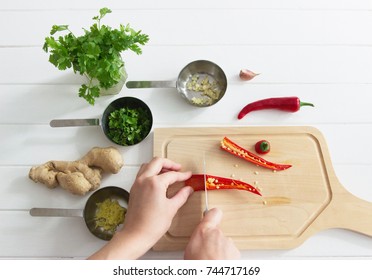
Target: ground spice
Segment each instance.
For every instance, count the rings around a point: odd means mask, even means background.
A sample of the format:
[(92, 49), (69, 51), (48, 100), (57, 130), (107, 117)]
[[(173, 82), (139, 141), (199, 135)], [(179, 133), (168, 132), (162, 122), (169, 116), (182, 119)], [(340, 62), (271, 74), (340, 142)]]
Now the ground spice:
[(118, 202), (119, 201), (112, 199), (108, 198), (101, 203), (97, 203), (97, 209), (95, 219), (96, 223), (96, 227), (101, 227), (106, 231), (115, 231), (119, 225), (123, 223), (126, 211), (126, 209), (121, 206)]

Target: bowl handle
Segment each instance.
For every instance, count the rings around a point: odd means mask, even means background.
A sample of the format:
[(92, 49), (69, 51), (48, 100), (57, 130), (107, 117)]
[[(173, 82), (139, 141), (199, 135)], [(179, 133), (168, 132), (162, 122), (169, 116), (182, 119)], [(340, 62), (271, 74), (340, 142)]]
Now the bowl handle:
[(55, 119), (50, 122), (50, 126), (53, 127), (66, 127), (85, 126), (99, 126), (100, 124), (100, 123), (99, 119)]

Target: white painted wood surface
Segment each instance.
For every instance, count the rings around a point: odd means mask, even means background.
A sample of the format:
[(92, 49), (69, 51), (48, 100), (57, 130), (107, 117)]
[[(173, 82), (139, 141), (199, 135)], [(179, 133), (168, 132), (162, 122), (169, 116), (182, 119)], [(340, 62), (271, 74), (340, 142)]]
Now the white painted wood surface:
[[(182, 67), (193, 60), (206, 59), (214, 61), (223, 68), (228, 78), (228, 90), (222, 101), (210, 108), (205, 109), (190, 107), (173, 89), (122, 90), (119, 96), (129, 95), (141, 98), (151, 107), (154, 117), (154, 127), (304, 125), (315, 126), (323, 133), (327, 141), (335, 171), (342, 184), (351, 192), (359, 197), (372, 202), (372, 117), (371, 110), (372, 94), (372, 38), (370, 28), (372, 24), (372, 0), (349, 0), (217, 1), (149, 1), (83, 1), (3, 0), (0, 4), (0, 191), (0, 258), (84, 258), (104, 244), (88, 232), (82, 220), (67, 218), (48, 219), (31, 217), (27, 211), (32, 207), (57, 207), (76, 208), (83, 207), (87, 198), (73, 196), (59, 189), (50, 190), (29, 180), (27, 176), (30, 167), (52, 159), (69, 160), (78, 158), (93, 146), (111, 146), (99, 127), (54, 129), (49, 127), (49, 120), (57, 118), (73, 118), (100, 117), (107, 104), (118, 96), (102, 97), (93, 108), (77, 96), (77, 90), (82, 79), (69, 71), (59, 71), (48, 62), (48, 55), (42, 51), (43, 42), (53, 24), (69, 24), (72, 30), (78, 34), (82, 27), (89, 27), (100, 7), (107, 6), (114, 11), (104, 19), (104, 23), (114, 26), (129, 23), (151, 37), (141, 56), (127, 52), (123, 54), (130, 80), (175, 80)], [(245, 259), (316, 258), (372, 258), (372, 238), (340, 229), (322, 231), (296, 249), (275, 251), (245, 251), (241, 253)], [(117, 185), (129, 190), (140, 164), (152, 159), (153, 139), (151, 134), (141, 145), (130, 148), (119, 148), (127, 162), (120, 174), (103, 178), (102, 186)], [(304, 108), (295, 115), (273, 111), (256, 112), (239, 121), (235, 118), (238, 112), (247, 102), (273, 96), (299, 96), (302, 100), (314, 102), (316, 108)], [(182, 252), (148, 252), (143, 259), (182, 259)], [(249, 82), (239, 81), (238, 74), (243, 67), (262, 74)]]

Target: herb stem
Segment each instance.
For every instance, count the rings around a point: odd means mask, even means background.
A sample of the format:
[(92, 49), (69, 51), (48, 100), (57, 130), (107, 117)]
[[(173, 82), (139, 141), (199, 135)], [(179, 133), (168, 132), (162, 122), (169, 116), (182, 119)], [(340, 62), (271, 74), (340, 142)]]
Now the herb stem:
[(72, 31), (68, 28), (67, 29), (71, 35), (75, 38), (77, 38)]

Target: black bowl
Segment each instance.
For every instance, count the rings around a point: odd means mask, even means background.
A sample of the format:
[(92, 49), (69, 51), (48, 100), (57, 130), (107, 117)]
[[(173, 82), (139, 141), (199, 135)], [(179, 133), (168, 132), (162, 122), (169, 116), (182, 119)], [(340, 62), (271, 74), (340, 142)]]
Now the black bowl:
[[(105, 110), (102, 117), (102, 128), (107, 138), (113, 142), (119, 145), (124, 146), (131, 146), (139, 143), (143, 141), (147, 137), (150, 132), (152, 128), (153, 123), (153, 119), (151, 111), (147, 104), (141, 100), (137, 98), (133, 97), (122, 97), (115, 100), (111, 103), (108, 106)], [(141, 137), (137, 139), (132, 143), (123, 143), (115, 140), (110, 136), (110, 132), (109, 119), (111, 113), (118, 110), (122, 108), (135, 109), (140, 109), (148, 113), (146, 118), (149, 122), (149, 127), (148, 131), (143, 131)]]

